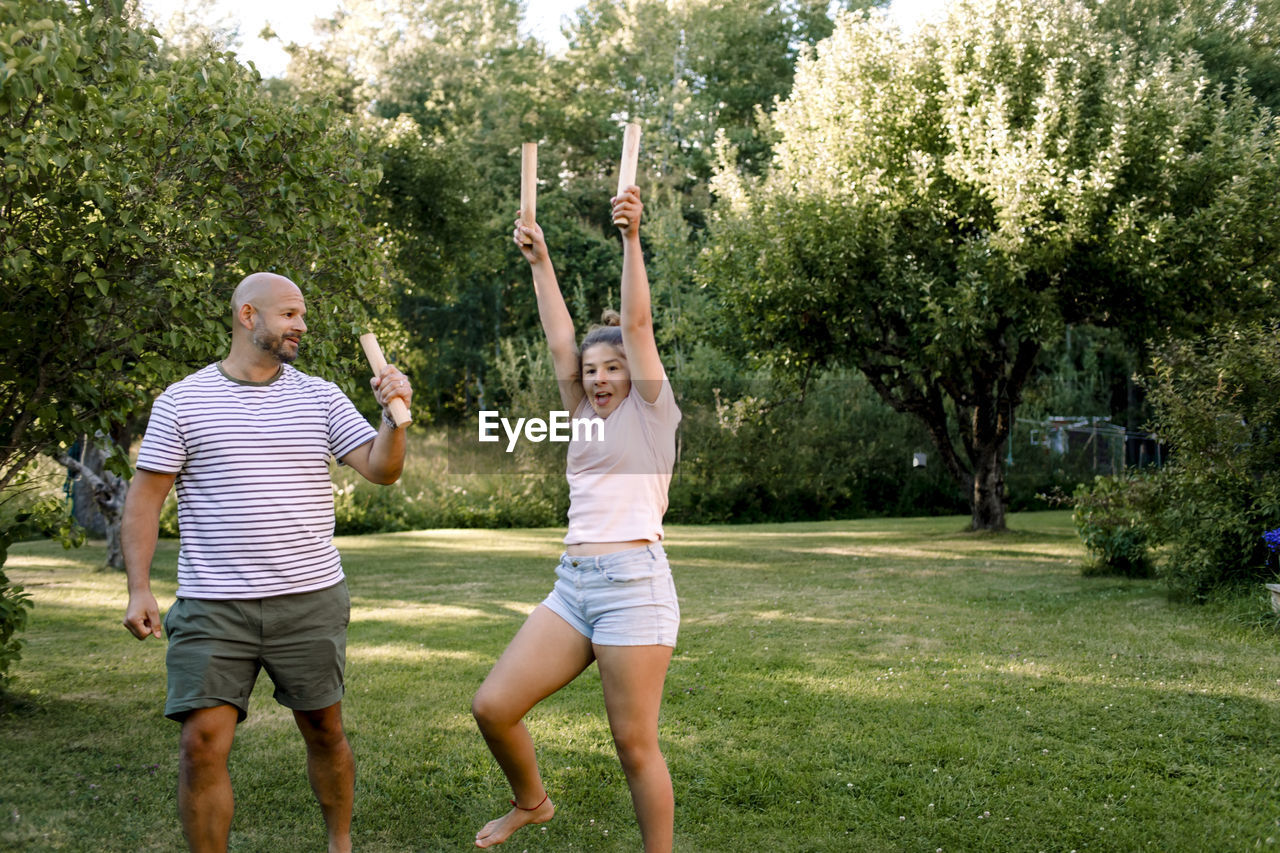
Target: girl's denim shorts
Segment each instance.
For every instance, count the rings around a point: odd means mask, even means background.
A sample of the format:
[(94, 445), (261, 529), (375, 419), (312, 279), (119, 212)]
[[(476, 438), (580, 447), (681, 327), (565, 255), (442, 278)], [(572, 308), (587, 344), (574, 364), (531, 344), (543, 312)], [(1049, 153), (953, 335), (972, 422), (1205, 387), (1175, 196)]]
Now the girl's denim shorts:
[(543, 603), (595, 644), (613, 646), (660, 645), (675, 647), (680, 616), (676, 592), (665, 551), (659, 543), (597, 556), (562, 556), (556, 570), (557, 580), (553, 589)]

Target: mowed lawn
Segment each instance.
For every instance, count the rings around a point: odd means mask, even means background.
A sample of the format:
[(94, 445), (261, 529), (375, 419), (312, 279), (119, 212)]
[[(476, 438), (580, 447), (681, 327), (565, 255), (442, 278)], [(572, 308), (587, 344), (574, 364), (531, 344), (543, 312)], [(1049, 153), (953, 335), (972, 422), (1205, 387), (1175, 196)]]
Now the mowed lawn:
[[(1209, 610), (1171, 605), (1156, 582), (1081, 577), (1083, 553), (1065, 512), (1016, 515), (1006, 536), (965, 535), (961, 518), (669, 528), (668, 544), (683, 608), (682, 632), (666, 686), (661, 732), (677, 795), (676, 840), (680, 851), (1215, 851), (1275, 849), (1280, 836), (1280, 637)], [(355, 839), (358, 851), (465, 851), (478, 826), (505, 810), (509, 794), (469, 715), (469, 699), (523, 618), (550, 588), (561, 530), (429, 531), (340, 539), (353, 597), (345, 718), (358, 763)], [(162, 717), (164, 643), (135, 641), (121, 626), (125, 579), (93, 570), (102, 550), (32, 542), (13, 548), (6, 570), (37, 602), (12, 697), (0, 716), (0, 849), (112, 851), (183, 850), (175, 803), (178, 726)], [(610, 742), (595, 668), (537, 708), (529, 718), (557, 815), (546, 827), (524, 829), (501, 849), (520, 851), (639, 851), (629, 797)], [(237, 801), (232, 848), (273, 853), (323, 850), (322, 822), (305, 779), (301, 741), (263, 674), (231, 758)], [(163, 543), (155, 586), (163, 608), (173, 600), (176, 543)]]

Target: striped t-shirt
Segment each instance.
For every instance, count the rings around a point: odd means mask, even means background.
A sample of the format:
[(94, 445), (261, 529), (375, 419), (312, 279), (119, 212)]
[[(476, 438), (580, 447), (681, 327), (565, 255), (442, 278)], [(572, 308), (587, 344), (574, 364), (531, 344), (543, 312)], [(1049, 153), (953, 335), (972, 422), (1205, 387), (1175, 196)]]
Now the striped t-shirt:
[(231, 379), (214, 363), (170, 386), (155, 401), (136, 466), (157, 473), (175, 474), (180, 529), (177, 597), (205, 599), (251, 599), (323, 589), (344, 579), (340, 558), (333, 543), (334, 503), (328, 464), (330, 457), (340, 458), (378, 435), (336, 385), (285, 365), (274, 379), (260, 384)]

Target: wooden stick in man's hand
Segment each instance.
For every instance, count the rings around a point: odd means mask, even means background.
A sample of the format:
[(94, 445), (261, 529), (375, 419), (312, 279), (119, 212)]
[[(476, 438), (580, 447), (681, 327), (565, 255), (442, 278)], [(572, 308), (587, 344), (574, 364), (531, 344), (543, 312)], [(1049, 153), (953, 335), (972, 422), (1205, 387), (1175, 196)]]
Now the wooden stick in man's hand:
[[(387, 364), (374, 333), (367, 333), (360, 336), (359, 340), (375, 376), (380, 376), (383, 369)], [(396, 397), (387, 402), (387, 407), (397, 428), (401, 428), (412, 422), (412, 418), (408, 408), (403, 399)]]

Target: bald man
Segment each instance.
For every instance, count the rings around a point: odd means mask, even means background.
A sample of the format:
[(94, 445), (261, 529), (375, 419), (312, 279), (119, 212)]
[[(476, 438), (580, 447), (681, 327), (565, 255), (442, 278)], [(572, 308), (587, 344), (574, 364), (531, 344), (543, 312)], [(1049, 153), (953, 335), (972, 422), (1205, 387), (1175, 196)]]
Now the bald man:
[(184, 834), (191, 851), (226, 851), (234, 800), (227, 763), (237, 724), (247, 716), (250, 694), (259, 671), (265, 667), (275, 687), (274, 699), (290, 709), (307, 746), (307, 773), (324, 816), (330, 853), (349, 851), (355, 764), (342, 724), (346, 630), (351, 606), (338, 553), (333, 544), (334, 514), (328, 459), (335, 458), (372, 482), (389, 485), (400, 477), (406, 440), (385, 409), (393, 397), (411, 403), (412, 390), (406, 376), (390, 365), (370, 381), (383, 412), (378, 429), (371, 426), (336, 385), (292, 368), (307, 329), (305, 300), (297, 285), (283, 276), (258, 272), (242, 280), (232, 296), (233, 328), (229, 355), (167, 388), (155, 402), (125, 505), (122, 532), (129, 596), (124, 625), (139, 639), (162, 636), (162, 624), (149, 581), (161, 507), (176, 484), (180, 533), (177, 599), (166, 615), (168, 684), (165, 715), (181, 723), (178, 807)]

